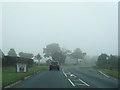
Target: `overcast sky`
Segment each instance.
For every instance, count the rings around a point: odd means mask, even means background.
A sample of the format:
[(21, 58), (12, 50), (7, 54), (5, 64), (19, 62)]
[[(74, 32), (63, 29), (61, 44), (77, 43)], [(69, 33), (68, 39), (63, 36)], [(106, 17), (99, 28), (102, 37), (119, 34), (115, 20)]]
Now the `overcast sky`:
[(59, 47), (65, 48), (70, 50), (74, 50), (75, 48), (79, 48), (84, 52), (85, 52), (89, 55), (100, 55), (101, 53), (114, 54), (118, 54), (118, 9), (117, 2), (115, 3), (111, 2), (102, 2), (104, 3), (96, 2), (97, 3), (93, 2), (88, 3), (86, 2), (73, 3), (66, 2), (68, 3), (62, 2), (64, 3), (52, 3), (54, 2), (48, 3), (41, 3), (43, 2), (35, 3), (28, 3), (23, 2), (25, 3), (3, 3), (2, 6), (2, 50), (6, 55), (10, 48), (14, 48), (17, 53), (17, 54), (22, 51), (31, 53), (35, 54), (39, 53), (42, 54), (43, 50), (46, 46), (47, 45), (51, 43), (57, 43), (61, 46)]

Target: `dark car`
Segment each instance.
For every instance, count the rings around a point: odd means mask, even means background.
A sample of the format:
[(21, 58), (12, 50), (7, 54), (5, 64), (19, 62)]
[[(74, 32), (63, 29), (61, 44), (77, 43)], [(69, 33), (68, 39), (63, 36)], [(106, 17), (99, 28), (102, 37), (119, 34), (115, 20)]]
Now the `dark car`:
[(60, 65), (58, 61), (53, 61), (50, 63), (49, 70), (51, 70), (55, 69), (60, 70)]

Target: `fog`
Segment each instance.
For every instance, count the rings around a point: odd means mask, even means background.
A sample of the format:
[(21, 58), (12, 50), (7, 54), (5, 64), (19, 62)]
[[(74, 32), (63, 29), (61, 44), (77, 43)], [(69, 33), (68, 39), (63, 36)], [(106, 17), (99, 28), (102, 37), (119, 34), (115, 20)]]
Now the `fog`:
[(70, 50), (74, 50), (76, 48), (80, 48), (82, 51), (87, 53), (87, 55), (99, 55), (102, 53), (112, 54), (114, 55), (118, 54), (118, 6), (116, 1), (116, 3), (112, 2), (105, 2), (101, 3), (97, 2), (93, 2), (87, 3), (88, 2), (70, 3), (52, 3), (54, 2), (46, 3), (18, 3), (14, 3), (10, 2), (12, 3), (3, 3), (2, 6), (2, 15), (0, 12), (0, 18), (2, 18), (2, 23), (0, 22), (1, 27), (2, 25), (2, 50), (6, 55), (10, 48), (14, 48), (17, 54), (22, 51), (31, 53), (35, 54), (39, 53), (42, 54), (43, 52), (43, 48), (45, 48), (47, 44), (53, 43), (57, 43), (61, 46), (59, 47), (65, 48)]

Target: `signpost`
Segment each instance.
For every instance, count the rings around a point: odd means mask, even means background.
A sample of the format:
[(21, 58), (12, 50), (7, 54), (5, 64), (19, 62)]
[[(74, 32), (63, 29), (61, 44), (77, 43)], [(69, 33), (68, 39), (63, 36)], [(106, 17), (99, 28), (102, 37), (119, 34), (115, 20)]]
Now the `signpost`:
[(17, 72), (27, 72), (28, 71), (27, 64), (23, 63), (18, 63), (17, 62), (16, 67)]

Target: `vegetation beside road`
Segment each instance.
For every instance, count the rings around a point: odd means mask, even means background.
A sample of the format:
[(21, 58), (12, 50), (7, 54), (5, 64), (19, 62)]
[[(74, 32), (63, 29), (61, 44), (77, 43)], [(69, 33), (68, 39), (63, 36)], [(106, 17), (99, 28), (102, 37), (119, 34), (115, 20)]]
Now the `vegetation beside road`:
[(10, 84), (22, 79), (24, 79), (24, 77), (34, 74), (34, 73), (40, 71), (45, 70), (49, 67), (45, 66), (35, 66), (28, 68), (28, 72), (24, 73), (25, 72), (18, 72), (17, 74), (16, 69), (15, 67), (3, 67), (2, 70), (2, 85), (3, 87)]
[(116, 69), (111, 69), (113, 70), (107, 69), (105, 69), (93, 67), (81, 67), (79, 68), (86, 69), (95, 69), (102, 72), (107, 75), (110, 76), (114, 77), (115, 78), (120, 79), (120, 71), (119, 71)]
[(96, 69), (93, 67), (81, 67), (79, 68), (86, 69)]
[(116, 70), (103, 69), (98, 69), (107, 75), (110, 76), (114, 77), (118, 79), (120, 79), (120, 75), (119, 77), (120, 73), (120, 72), (119, 72)]
[(120, 56), (116, 55), (111, 55), (113, 54), (109, 55), (105, 54), (107, 53), (103, 53), (100, 55), (99, 56), (96, 63), (96, 68), (104, 73), (109, 76), (115, 77), (116, 78), (120, 78), (119, 73), (120, 75), (120, 71), (118, 71), (118, 69), (120, 62)]

